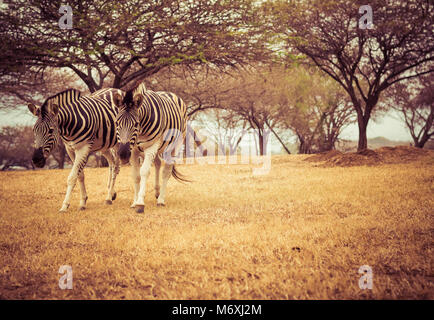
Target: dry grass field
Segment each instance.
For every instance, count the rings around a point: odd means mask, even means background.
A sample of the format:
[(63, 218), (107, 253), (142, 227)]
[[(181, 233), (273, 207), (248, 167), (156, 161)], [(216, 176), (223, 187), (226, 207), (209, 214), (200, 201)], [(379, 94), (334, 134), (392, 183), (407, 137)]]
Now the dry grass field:
[[(41, 170), (30, 172), (0, 172), (0, 299), (434, 299), (434, 192), (434, 155), (430, 153), (418, 160), (365, 166), (328, 166), (318, 162), (304, 161), (307, 156), (273, 156), (270, 174), (254, 177), (251, 172), (252, 165), (180, 165), (179, 170), (195, 182), (183, 185), (171, 178), (165, 207), (157, 207), (153, 192), (153, 171), (149, 180), (144, 214), (138, 214), (129, 207), (133, 194), (129, 167), (122, 167), (116, 188), (118, 196), (111, 207), (104, 204), (107, 168), (85, 169), (89, 198), (86, 211), (78, 211), (79, 190), (77, 185), (67, 214), (58, 214), (64, 195), (68, 170)], [(361, 290), (358, 285), (359, 277), (358, 268), (367, 264), (373, 269), (373, 290)], [(73, 270), (73, 290), (59, 290), (59, 268), (69, 264)]]

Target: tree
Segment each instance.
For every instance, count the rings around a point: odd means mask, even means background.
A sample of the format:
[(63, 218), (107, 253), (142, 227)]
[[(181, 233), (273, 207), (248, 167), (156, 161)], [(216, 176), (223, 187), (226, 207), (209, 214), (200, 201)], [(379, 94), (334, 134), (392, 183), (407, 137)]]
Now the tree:
[(33, 133), (31, 127), (4, 127), (0, 129), (0, 166), (1, 170), (6, 170), (12, 166), (21, 166), (29, 169), (33, 168), (32, 162), (33, 144)]
[[(34, 168), (32, 161), (34, 135), (33, 134), (32, 127), (26, 126), (17, 126), (15, 127), (7, 126), (0, 129), (0, 170), (6, 170), (12, 166), (21, 166), (30, 169)], [(57, 163), (58, 168), (63, 169), (65, 162), (69, 159), (65, 153), (63, 143), (51, 154), (51, 155)]]
[(286, 95), (282, 96), (279, 107), (279, 113), (278, 117), (281, 118), (281, 127), (289, 129), (297, 136), (299, 143), (299, 153), (310, 153), (327, 151), (334, 149), (336, 143), (343, 128), (353, 121), (352, 112), (352, 106), (344, 91), (331, 79), (325, 76), (321, 71), (316, 68), (307, 68), (303, 66), (294, 65), (289, 69), (283, 69), (279, 71), (281, 78), (280, 82), (284, 91)]
[(349, 124), (353, 122), (352, 104), (345, 99), (346, 97), (338, 93), (335, 97), (336, 100), (330, 102), (329, 107), (325, 115), (322, 126), (321, 136), (318, 143), (317, 142), (319, 152), (329, 151), (335, 149), (335, 145), (339, 140), (339, 136), (343, 129)]
[(55, 94), (68, 88), (74, 88), (83, 91), (87, 88), (79, 84), (79, 80), (75, 75), (65, 70), (59, 70), (48, 68), (44, 73), (39, 75), (30, 73), (26, 74), (17, 74), (16, 77), (0, 77), (0, 91), (3, 95), (0, 95), (0, 110), (6, 111), (10, 109), (14, 109), (18, 106), (30, 103), (40, 105), (44, 102), (46, 98)]
[(76, 0), (68, 2), (73, 12), (73, 27), (69, 30), (61, 29), (58, 24), (61, 1), (32, 0), (34, 1), (12, 0), (6, 2), (0, 9), (0, 36), (2, 40), (0, 55), (0, 76), (10, 79), (15, 76), (30, 73), (37, 73), (48, 68), (66, 68), (74, 72), (86, 85), (91, 93), (105, 86), (123, 88), (136, 81), (147, 77), (169, 66), (178, 65), (195, 65), (207, 63), (222, 67), (264, 58), (265, 47), (259, 36), (255, 2), (250, 0), (225, 1), (141, 0), (119, 1), (82, 1)]
[(390, 88), (386, 93), (386, 102), (390, 103), (393, 109), (397, 110), (401, 114), (404, 121), (409, 130), (414, 142), (414, 146), (422, 149), (434, 134), (434, 74), (429, 75), (416, 80), (396, 84)]
[(279, 119), (276, 115), (279, 113), (277, 100), (280, 98), (281, 91), (277, 90), (276, 78), (272, 78), (272, 70), (265, 67), (258, 66), (255, 68), (238, 72), (237, 77), (227, 77), (225, 81), (227, 85), (231, 90), (227, 92), (221, 103), (227, 109), (232, 111), (241, 119), (247, 122), (248, 125), (247, 130), (253, 129), (255, 133), (255, 140), (257, 137), (258, 153), (261, 156), (267, 154), (267, 148), (270, 134), (272, 129), (278, 126)]
[(194, 119), (200, 112), (212, 109), (224, 109), (225, 107), (222, 103), (231, 93), (234, 88), (231, 81), (237, 76), (233, 75), (236, 71), (229, 67), (225, 68), (218, 68), (205, 65), (196, 67), (176, 66), (168, 67), (157, 74), (149, 77), (144, 80), (147, 87), (155, 91), (168, 91), (173, 92), (184, 99), (187, 105), (187, 114), (190, 119)]
[(217, 109), (212, 109), (201, 113), (199, 119), (199, 123), (211, 136), (217, 145), (220, 154), (231, 155), (235, 155), (240, 144), (247, 131), (247, 122), (232, 111), (231, 110)]
[[(272, 83), (268, 82), (269, 72), (266, 66), (257, 65), (248, 67), (231, 69), (230, 68), (220, 69), (207, 66), (187, 69), (181, 67), (168, 69), (154, 77), (149, 77), (145, 82), (154, 89), (173, 91), (186, 100), (189, 117), (194, 119), (201, 111), (207, 111), (211, 109), (218, 109), (225, 110), (213, 115), (219, 115), (217, 120), (228, 129), (235, 129), (236, 125), (241, 124), (246, 131), (254, 129), (259, 143), (259, 152), (262, 156), (266, 151), (267, 140), (274, 121), (271, 117), (274, 102), (270, 99), (277, 93)], [(215, 134), (219, 134), (217, 128), (214, 128)], [(215, 137), (216, 141), (221, 138)]]
[(434, 4), (430, 1), (417, 0), (385, 2), (380, 0), (373, 0), (369, 2), (373, 12), (373, 29), (360, 29), (358, 22), (362, 17), (358, 9), (366, 3), (362, 1), (305, 0), (307, 1), (281, 1), (264, 4), (267, 14), (273, 17), (274, 30), (281, 36), (281, 42), (287, 51), (292, 53), (294, 49), (308, 57), (311, 61), (343, 87), (351, 99), (357, 118), (359, 130), (358, 151), (367, 148), (367, 125), (376, 108), (382, 92), (395, 83), (423, 75), (434, 71), (433, 61), (434, 42), (432, 20)]

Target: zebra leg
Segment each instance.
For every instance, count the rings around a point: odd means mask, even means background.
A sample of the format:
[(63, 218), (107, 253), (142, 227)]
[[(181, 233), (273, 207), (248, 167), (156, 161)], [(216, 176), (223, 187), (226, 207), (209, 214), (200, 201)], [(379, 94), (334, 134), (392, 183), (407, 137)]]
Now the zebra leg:
[(157, 155), (155, 158), (154, 162), (155, 170), (155, 196), (158, 200), (158, 198), (160, 194), (160, 182), (159, 175), (160, 177), (161, 160)]
[[(161, 191), (158, 198), (157, 199), (157, 206), (165, 206), (165, 199), (168, 181), (172, 173), (175, 164), (174, 160), (169, 162), (171, 163), (165, 162), (163, 169), (162, 176), (162, 180)], [(178, 137), (177, 142), (175, 142), (175, 144), (171, 153), (172, 159), (173, 160), (178, 153), (179, 147), (181, 147), (183, 142), (185, 138), (185, 135), (183, 135), (182, 139)]]
[[(66, 212), (70, 204), (70, 200), (71, 194), (79, 177), (82, 173), (82, 171), (85, 167), (90, 150), (89, 146), (87, 145), (75, 151), (75, 157), (74, 161), (73, 166), (67, 180), (67, 189), (65, 197), (60, 212)], [(84, 187), (84, 174), (83, 176), (83, 181), (80, 180), (80, 185)], [(84, 193), (85, 195), (85, 190)], [(83, 197), (83, 192), (82, 195)], [(85, 203), (86, 199), (84, 202)]]
[(111, 197), (112, 199), (111, 189), (113, 173), (113, 161), (112, 156), (109, 150), (106, 150), (100, 153), (107, 160), (109, 168), (109, 173), (107, 183), (107, 196), (105, 202), (107, 204), (112, 204), (112, 202)]
[(85, 179), (83, 169), (80, 174), (78, 176), (78, 180), (79, 182), (81, 195), (80, 204), (79, 210), (85, 210), (86, 206), (86, 203), (88, 198), (85, 185)]
[(140, 152), (137, 148), (133, 148), (131, 155), (130, 161), (131, 165), (131, 173), (134, 185), (134, 197), (132, 205), (131, 203), (131, 208), (135, 208), (138, 197), (138, 195), (140, 188), (140, 162), (139, 160)]
[(136, 212), (141, 214), (144, 210), (144, 201), (146, 190), (146, 182), (150, 172), (151, 165), (154, 160), (159, 148), (161, 144), (160, 142), (157, 142), (143, 152), (145, 156), (143, 163), (140, 169), (140, 177), (141, 175), (140, 184), (140, 188), (137, 199), (136, 204)]
[[(78, 177), (80, 188), (81, 194), (80, 205), (79, 210), (84, 210), (86, 205), (87, 200), (88, 198), (85, 186), (84, 177), (84, 172), (82, 171), (80, 175)], [(66, 151), (70, 158), (74, 163), (75, 160), (75, 153), (73, 149), (68, 146), (65, 146)]]
[(110, 200), (115, 200), (117, 195), (114, 189), (117, 176), (120, 172), (120, 160), (118, 156), (117, 155), (117, 149), (112, 149), (111, 152), (113, 156), (114, 162), (114, 164), (112, 176), (112, 191), (111, 189), (112, 195), (112, 199)]
[(113, 154), (112, 150), (107, 150), (102, 153), (105, 158), (107, 159), (109, 166), (109, 172), (108, 183), (107, 187), (108, 191), (107, 197), (105, 201), (106, 204), (110, 205), (112, 204), (112, 200), (115, 200), (117, 195), (114, 189), (116, 178), (120, 170), (119, 165), (119, 159), (115, 156)]
[(157, 200), (157, 206), (164, 206), (165, 204), (166, 189), (168, 181), (172, 173), (172, 171), (174, 164), (171, 164), (165, 163), (163, 168), (162, 175), (162, 181), (161, 192)]
[[(112, 179), (113, 171), (112, 166), (113, 168), (113, 162), (109, 153), (110, 152), (104, 151), (106, 152), (101, 152), (101, 154), (107, 161), (109, 169), (109, 173), (107, 183), (107, 189), (110, 190), (111, 183)], [(108, 194), (107, 199), (110, 199), (110, 195), (109, 196)]]

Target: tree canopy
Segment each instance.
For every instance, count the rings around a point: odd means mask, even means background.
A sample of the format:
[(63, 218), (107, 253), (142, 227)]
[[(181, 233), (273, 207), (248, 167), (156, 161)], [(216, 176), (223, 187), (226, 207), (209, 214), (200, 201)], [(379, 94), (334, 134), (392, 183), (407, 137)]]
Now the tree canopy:
[(61, 1), (31, 0), (33, 1), (14, 0), (6, 2), (0, 10), (0, 35), (2, 42), (0, 53), (0, 74), (3, 81), (24, 74), (36, 73), (49, 67), (70, 69), (77, 74), (92, 92), (106, 86), (122, 88), (139, 79), (145, 78), (168, 66), (208, 63), (218, 66), (232, 65), (258, 59), (264, 56), (264, 44), (260, 40), (260, 30), (255, 13), (255, 2), (248, 0), (226, 1), (139, 0), (123, 1), (85, 1), (77, 0), (68, 2), (73, 12), (73, 28), (68, 30), (59, 27)]
[(434, 71), (434, 31), (432, 18), (434, 13), (434, 3), (425, 0), (393, 1), (373, 0), (369, 2), (373, 13), (373, 29), (359, 29), (359, 21), (362, 17), (358, 9), (366, 3), (362, 1), (307, 0), (305, 1), (277, 1), (267, 4), (267, 9), (275, 19), (274, 27), (281, 40), (280, 44), (289, 51), (296, 50), (306, 56), (317, 66), (342, 86), (350, 97), (358, 118), (359, 132), (358, 150), (367, 148), (366, 128), (382, 92), (395, 83)]

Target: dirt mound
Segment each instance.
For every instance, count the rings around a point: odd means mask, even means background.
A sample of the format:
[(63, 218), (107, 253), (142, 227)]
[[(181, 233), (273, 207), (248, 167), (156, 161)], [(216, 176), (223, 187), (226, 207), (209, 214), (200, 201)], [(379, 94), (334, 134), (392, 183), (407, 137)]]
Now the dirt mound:
[(342, 152), (336, 150), (332, 150), (327, 152), (318, 153), (306, 159), (306, 161), (313, 162), (317, 162), (326, 161), (331, 159), (335, 157), (342, 156)]
[(409, 162), (418, 161), (422, 159), (428, 159), (432, 162), (434, 158), (434, 151), (405, 146), (399, 146), (397, 147), (384, 147), (374, 150), (367, 149), (362, 151), (351, 153), (344, 153), (334, 150), (327, 152), (314, 155), (306, 159), (306, 161), (313, 162), (323, 162), (323, 166), (329, 167), (338, 166), (361, 166), (365, 165), (370, 166), (384, 164), (409, 163)]
[(376, 150), (382, 157), (383, 162), (388, 163), (405, 163), (419, 160), (425, 157), (433, 157), (434, 152), (430, 150), (422, 149), (413, 147), (405, 146), (399, 146), (397, 147), (383, 147)]

